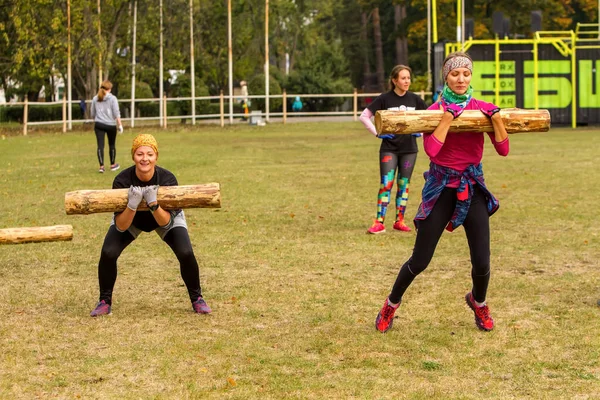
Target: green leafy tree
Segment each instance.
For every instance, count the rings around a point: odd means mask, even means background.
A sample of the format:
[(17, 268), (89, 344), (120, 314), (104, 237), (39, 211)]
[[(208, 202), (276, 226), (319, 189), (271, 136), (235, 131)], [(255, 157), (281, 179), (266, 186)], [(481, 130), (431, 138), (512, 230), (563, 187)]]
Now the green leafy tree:
[[(103, 0), (101, 4), (101, 11), (98, 15), (97, 3), (83, 0), (70, 0), (71, 4), (71, 25), (73, 88), (77, 97), (90, 99), (96, 94), (100, 80), (109, 79), (113, 81), (118, 80), (118, 61), (114, 59), (120, 38), (126, 34), (123, 24), (128, 11), (130, 2), (125, 0)], [(66, 78), (67, 67), (64, 58), (60, 68)], [(102, 69), (102, 77), (99, 76), (100, 68)]]
[[(338, 93), (349, 93), (354, 89), (347, 72), (347, 63), (342, 51), (340, 40), (330, 43), (320, 40), (312, 47), (305, 50), (297, 62), (297, 67), (289, 76), (285, 87), (289, 93), (315, 94)], [(330, 98), (305, 98), (304, 102), (310, 111), (322, 110), (330, 110), (334, 107), (342, 104), (346, 99)]]
[[(55, 70), (65, 52), (64, 42), (62, 40), (62, 13), (61, 2), (52, 0), (20, 0), (7, 3), (3, 8), (0, 19), (0, 43), (2, 47), (0, 62), (1, 83), (9, 95), (27, 96), (30, 100), (36, 101), (42, 86), (48, 87), (55, 74)], [(52, 91), (47, 90), (47, 95)]]
[[(100, 15), (95, 0), (0, 0), (0, 84), (9, 92), (35, 99), (42, 86), (49, 87), (67, 74), (67, 3), (71, 4), (72, 69), (74, 95), (89, 99), (97, 92), (100, 68), (104, 76), (116, 84), (115, 91), (121, 98), (130, 97), (125, 85), (131, 78), (131, 57), (133, 33), (133, 10), (136, 3), (138, 11), (136, 61), (136, 80), (148, 83), (154, 96), (158, 95), (160, 85), (159, 56), (159, 3), (155, 0), (101, 0)], [(288, 92), (321, 93), (341, 92), (340, 87), (368, 87), (372, 79), (381, 91), (394, 64), (407, 62), (418, 77), (427, 71), (427, 0), (269, 0), (269, 65), (273, 83), (269, 90), (277, 90), (277, 85), (288, 87)], [(578, 23), (598, 22), (597, 0), (530, 0), (517, 2), (506, 0), (470, 0), (465, 2), (465, 17), (475, 19), (475, 39), (493, 39), (492, 18), (493, 11), (501, 11), (511, 19), (511, 36), (530, 37), (530, 15), (533, 10), (543, 11), (543, 30), (573, 30)], [(196, 81), (213, 96), (228, 90), (227, 1), (193, 0), (194, 45)], [(255, 95), (264, 79), (265, 49), (265, 0), (232, 0), (233, 81), (247, 80)], [(182, 93), (182, 88), (170, 87), (168, 69), (183, 70), (189, 75), (191, 69), (189, 0), (163, 0), (164, 84), (167, 95)], [(456, 0), (437, 0), (437, 27), (439, 41), (456, 41)]]

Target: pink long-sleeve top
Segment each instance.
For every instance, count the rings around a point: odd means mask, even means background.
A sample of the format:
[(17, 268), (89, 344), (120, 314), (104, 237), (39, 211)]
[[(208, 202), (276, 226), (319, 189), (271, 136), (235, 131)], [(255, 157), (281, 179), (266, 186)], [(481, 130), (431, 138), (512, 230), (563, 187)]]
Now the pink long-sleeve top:
[[(465, 171), (469, 165), (478, 165), (481, 161), (483, 153), (484, 143), (484, 133), (480, 132), (463, 132), (459, 133), (448, 133), (444, 143), (441, 142), (430, 133), (423, 134), (423, 146), (426, 153), (432, 162), (441, 166), (448, 167), (460, 172)], [(504, 140), (500, 142), (496, 142), (494, 132), (487, 133), (497, 153), (501, 156), (506, 156), (509, 152), (509, 142), (508, 137)], [(465, 108), (465, 110), (478, 110), (484, 105), (491, 104), (486, 102), (472, 98)], [(428, 110), (440, 110), (440, 103), (437, 102), (429, 106)], [(458, 182), (451, 182), (446, 186), (451, 187), (458, 187)]]

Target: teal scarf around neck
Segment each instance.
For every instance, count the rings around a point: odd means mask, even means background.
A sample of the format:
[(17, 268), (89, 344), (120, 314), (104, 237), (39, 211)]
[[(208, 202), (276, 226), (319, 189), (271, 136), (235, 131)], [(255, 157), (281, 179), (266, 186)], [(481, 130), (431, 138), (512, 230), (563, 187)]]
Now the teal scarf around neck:
[(442, 99), (446, 105), (451, 104), (456, 104), (463, 108), (466, 106), (472, 97), (473, 89), (471, 84), (464, 95), (457, 94), (450, 89), (447, 84), (445, 84), (441, 95)]

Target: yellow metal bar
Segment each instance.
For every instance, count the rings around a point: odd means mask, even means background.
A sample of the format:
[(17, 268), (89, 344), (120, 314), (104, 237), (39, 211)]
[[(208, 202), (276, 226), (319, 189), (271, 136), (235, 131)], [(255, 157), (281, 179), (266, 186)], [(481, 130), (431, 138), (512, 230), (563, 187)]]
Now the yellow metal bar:
[(461, 42), (462, 33), (461, 32), (461, 14), (462, 16), (461, 9), (461, 0), (457, 0), (457, 23), (456, 27), (457, 31), (457, 42)]
[(453, 52), (458, 51), (458, 48), (460, 48), (460, 43), (446, 43), (445, 47), (446, 51), (446, 55)]
[(571, 50), (567, 44), (563, 41), (561, 40), (559, 41), (554, 41), (551, 43), (563, 56), (568, 57), (571, 52)]
[[(538, 43), (543, 43), (550, 44), (553, 42), (560, 40), (560, 38), (540, 38), (539, 39), (509, 39), (505, 38), (491, 39), (471, 39), (472, 43), (480, 45), (483, 44), (495, 44), (497, 39), (502, 44), (533, 44), (537, 40)], [(451, 43), (454, 45), (460, 45), (460, 43)]]
[(495, 70), (496, 68), (495, 75), (495, 104), (498, 105), (500, 104), (500, 48), (500, 42), (497, 37), (497, 39), (495, 45)]
[(572, 128), (576, 128), (577, 118), (577, 105), (576, 74), (576, 41), (577, 39), (575, 33), (571, 31), (572, 48), (571, 57), (572, 91)]
[(469, 39), (464, 42), (462, 51), (467, 52), (470, 47), (471, 47), (473, 43), (472, 44), (472, 39)]
[[(476, 44), (481, 45), (489, 44), (494, 45), (498, 42), (501, 44), (528, 44), (532, 45), (536, 42), (539, 44), (552, 44), (562, 56), (567, 57), (571, 54), (571, 48), (567, 45), (563, 39), (559, 38), (542, 38), (536, 34), (536, 39), (500, 39), (498, 38), (494, 40), (470, 40), (469, 47)], [(447, 46), (453, 46), (450, 48), (460, 47), (460, 43), (447, 43)], [(570, 40), (570, 38), (566, 38), (564, 39)]]
[(534, 104), (535, 110), (539, 110), (539, 91), (538, 72), (539, 74), (538, 67), (538, 46), (537, 41), (534, 41), (533, 55), (534, 67)]
[[(594, 40), (595, 39), (597, 40), (600, 33), (600, 24), (598, 23), (577, 23), (576, 30), (575, 29), (576, 34), (579, 38), (580, 35), (586, 35), (595, 36)], [(592, 28), (590, 29), (584, 29), (586, 28)]]
[(438, 41), (437, 20), (437, 2), (436, 0), (432, 0), (432, 19), (433, 27), (432, 25), (433, 31), (432, 35), (433, 37), (433, 43), (437, 43)]

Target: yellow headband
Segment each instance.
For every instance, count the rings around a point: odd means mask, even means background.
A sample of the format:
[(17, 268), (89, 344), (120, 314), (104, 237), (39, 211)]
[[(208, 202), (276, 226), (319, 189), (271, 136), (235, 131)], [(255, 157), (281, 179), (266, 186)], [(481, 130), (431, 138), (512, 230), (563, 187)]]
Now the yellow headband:
[(156, 140), (152, 135), (148, 134), (140, 134), (134, 138), (131, 151), (133, 157), (136, 150), (140, 147), (144, 146), (148, 146), (152, 148), (157, 155), (158, 153), (158, 144)]

